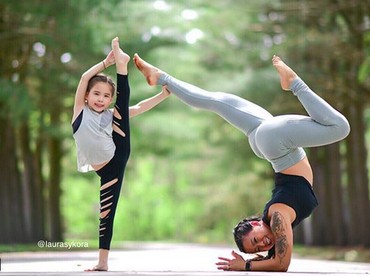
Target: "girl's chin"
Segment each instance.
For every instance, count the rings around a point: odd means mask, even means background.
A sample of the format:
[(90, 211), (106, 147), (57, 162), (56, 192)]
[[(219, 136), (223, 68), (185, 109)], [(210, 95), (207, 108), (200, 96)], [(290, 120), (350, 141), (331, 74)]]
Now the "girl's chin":
[(93, 109), (98, 112), (101, 112), (105, 110), (105, 107), (103, 106), (93, 106)]
[(105, 109), (103, 108), (99, 108), (95, 106), (90, 108), (92, 109), (92, 110), (98, 113), (102, 113)]

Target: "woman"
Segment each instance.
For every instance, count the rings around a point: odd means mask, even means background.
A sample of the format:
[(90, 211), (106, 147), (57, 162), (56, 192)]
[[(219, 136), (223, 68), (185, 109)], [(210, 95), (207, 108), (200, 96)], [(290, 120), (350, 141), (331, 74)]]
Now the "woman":
[[(129, 108), (130, 90), (128, 80), (128, 64), (130, 57), (120, 49), (118, 37), (112, 40), (112, 50), (105, 59), (89, 69), (82, 75), (76, 92), (72, 122), (73, 134), (77, 148), (78, 170), (82, 172), (94, 170), (100, 178), (100, 214), (99, 237), (99, 260), (97, 265), (87, 271), (108, 271), (108, 257), (113, 231), (113, 223), (125, 170), (130, 154), (130, 133), (129, 118), (140, 114), (151, 109), (169, 96), (168, 91), (164, 90), (160, 93)], [(99, 72), (116, 63), (117, 79), (117, 97), (113, 111), (109, 108), (114, 98), (115, 85), (111, 79)]]
[(312, 189), (313, 181), (313, 173), (305, 152), (302, 147), (313, 147), (327, 145), (344, 139), (349, 133), (350, 128), (347, 119), (316, 94), (298, 77), (296, 73), (277, 56), (273, 57), (272, 62), (279, 75), (282, 89), (292, 91), (306, 110), (309, 116), (293, 115), (273, 116), (265, 109), (235, 95), (219, 92), (209, 92), (174, 78), (166, 73), (144, 61), (136, 53), (134, 60), (137, 67), (146, 78), (149, 85), (159, 85), (164, 86), (181, 100), (191, 106), (211, 111), (216, 113), (247, 135), (252, 149), (256, 155), (270, 162), (275, 172), (275, 188), (271, 199), (267, 204), (262, 218), (245, 219), (238, 224), (234, 230), (235, 241), (242, 252), (253, 253), (270, 250), (268, 257), (249, 260), (244, 260), (242, 256), (233, 251), (232, 258), (219, 257), (220, 261), (216, 263), (218, 269), (225, 270), (282, 271), (287, 271), (291, 260), (293, 244), (293, 228), (310, 215), (318, 203)]

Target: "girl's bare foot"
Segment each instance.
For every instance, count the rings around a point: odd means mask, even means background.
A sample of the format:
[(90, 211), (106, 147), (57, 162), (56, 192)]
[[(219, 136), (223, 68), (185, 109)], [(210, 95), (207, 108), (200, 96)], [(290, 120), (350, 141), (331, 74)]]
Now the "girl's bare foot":
[(85, 272), (94, 271), (108, 271), (108, 260), (109, 250), (105, 249), (99, 249), (99, 259), (98, 264), (91, 269), (86, 269)]
[(133, 59), (136, 66), (141, 72), (147, 80), (148, 84), (152, 86), (157, 84), (159, 77), (162, 72), (162, 71), (140, 58), (138, 54), (135, 54)]
[(87, 269), (83, 271), (87, 272), (95, 271), (100, 272), (104, 272), (108, 271), (108, 267), (98, 266), (96, 266), (91, 269)]
[(130, 56), (123, 51), (120, 47), (119, 43), (119, 39), (120, 38), (116, 37), (112, 40), (112, 42), (111, 44), (115, 59), (116, 64), (117, 63), (126, 64), (129, 62), (130, 58)]
[(274, 55), (272, 59), (273, 66), (276, 68), (279, 74), (282, 90), (290, 90), (290, 86), (294, 79), (298, 77), (298, 75), (287, 65), (281, 60), (281, 58), (275, 55)]

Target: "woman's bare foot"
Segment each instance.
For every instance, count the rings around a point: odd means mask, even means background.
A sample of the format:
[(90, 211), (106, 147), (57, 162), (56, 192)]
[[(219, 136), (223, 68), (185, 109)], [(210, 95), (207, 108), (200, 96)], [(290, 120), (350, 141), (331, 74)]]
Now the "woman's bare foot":
[(136, 52), (133, 59), (136, 66), (141, 72), (147, 80), (148, 84), (152, 86), (157, 84), (159, 77), (162, 72), (162, 71), (140, 58), (138, 54)]
[(274, 55), (272, 59), (273, 66), (276, 68), (279, 74), (282, 90), (290, 90), (290, 86), (294, 79), (296, 79), (298, 76), (290, 67), (283, 62), (279, 56)]

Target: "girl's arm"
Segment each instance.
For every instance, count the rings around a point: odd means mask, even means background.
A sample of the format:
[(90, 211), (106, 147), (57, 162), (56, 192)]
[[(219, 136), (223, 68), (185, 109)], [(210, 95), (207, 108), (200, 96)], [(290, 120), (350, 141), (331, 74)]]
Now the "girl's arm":
[(113, 52), (111, 51), (104, 60), (98, 63), (90, 68), (85, 72), (83, 74), (81, 77), (76, 91), (74, 105), (72, 122), (73, 122), (83, 109), (85, 102), (85, 98), (87, 90), (88, 83), (91, 78), (102, 71), (115, 63)]
[(140, 102), (134, 106), (129, 107), (129, 114), (130, 118), (141, 114), (151, 109), (167, 98), (170, 94), (170, 92), (164, 87), (163, 87), (161, 92), (154, 96), (150, 98), (144, 100)]

